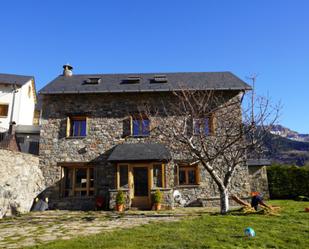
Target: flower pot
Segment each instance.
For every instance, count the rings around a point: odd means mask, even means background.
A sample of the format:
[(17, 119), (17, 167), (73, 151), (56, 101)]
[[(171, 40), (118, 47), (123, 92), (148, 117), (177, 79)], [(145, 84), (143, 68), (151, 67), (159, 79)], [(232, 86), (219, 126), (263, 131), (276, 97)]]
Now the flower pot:
[(156, 211), (161, 210), (161, 203), (154, 203), (154, 210)]
[(121, 212), (125, 211), (124, 210), (124, 204), (116, 204), (116, 211)]

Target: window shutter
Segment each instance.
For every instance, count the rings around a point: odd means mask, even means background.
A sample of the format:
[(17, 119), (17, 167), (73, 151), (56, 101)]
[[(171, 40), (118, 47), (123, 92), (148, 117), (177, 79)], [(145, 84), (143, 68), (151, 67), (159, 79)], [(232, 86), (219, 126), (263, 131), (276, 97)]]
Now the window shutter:
[(123, 136), (124, 138), (129, 136), (132, 135), (132, 118), (131, 116), (123, 120)]
[(217, 120), (216, 119), (215, 113), (212, 113), (210, 117), (210, 133), (211, 135), (215, 135), (216, 131)]
[(191, 117), (187, 119), (186, 122), (186, 133), (189, 137), (190, 136), (194, 134), (193, 125), (194, 121)]
[(159, 126), (158, 122), (159, 121), (154, 118), (151, 118), (149, 127), (150, 131), (152, 131), (158, 127)]
[(199, 165), (197, 165), (196, 168), (196, 183), (199, 184), (200, 184), (200, 174)]
[(71, 127), (70, 128), (71, 124), (70, 126), (71, 121), (70, 123), (70, 117), (67, 117), (66, 132), (66, 137), (70, 137), (70, 133)]
[(86, 117), (86, 124), (85, 135), (87, 136), (89, 133), (89, 119), (90, 118)]
[(179, 167), (180, 166), (176, 165), (174, 167), (174, 186), (178, 186), (179, 184)]

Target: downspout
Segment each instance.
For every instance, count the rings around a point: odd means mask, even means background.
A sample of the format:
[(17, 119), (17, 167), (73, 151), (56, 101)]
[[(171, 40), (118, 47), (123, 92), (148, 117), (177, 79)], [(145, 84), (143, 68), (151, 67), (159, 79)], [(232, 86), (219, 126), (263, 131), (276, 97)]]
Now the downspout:
[(14, 84), (13, 87), (13, 92), (12, 90), (13, 95), (12, 100), (12, 105), (10, 118), (9, 129), (9, 133), (11, 136), (13, 129), (12, 129), (13, 127), (13, 116), (14, 112), (15, 100), (15, 95), (17, 91), (16, 84)]

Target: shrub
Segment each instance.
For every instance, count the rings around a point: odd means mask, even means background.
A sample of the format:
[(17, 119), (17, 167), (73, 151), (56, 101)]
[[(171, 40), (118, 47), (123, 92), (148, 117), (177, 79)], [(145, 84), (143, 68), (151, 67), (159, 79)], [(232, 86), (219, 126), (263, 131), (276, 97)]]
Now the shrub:
[(121, 205), (121, 204), (125, 204), (125, 196), (123, 192), (124, 191), (118, 191), (117, 195), (116, 196), (116, 204)]
[(267, 168), (267, 174), (268, 178), (269, 186), (270, 197), (274, 199), (293, 199), (299, 196), (309, 196), (309, 172), (308, 168), (299, 167), (295, 166), (289, 166), (275, 165)]
[(161, 203), (162, 198), (162, 194), (159, 189), (157, 189), (153, 196), (154, 203), (159, 204), (157, 203)]

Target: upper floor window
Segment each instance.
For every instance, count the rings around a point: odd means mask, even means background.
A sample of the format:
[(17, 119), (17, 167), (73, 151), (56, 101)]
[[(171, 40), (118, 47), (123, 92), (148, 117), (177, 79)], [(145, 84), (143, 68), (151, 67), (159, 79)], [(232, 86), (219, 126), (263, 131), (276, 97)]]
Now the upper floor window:
[(149, 136), (150, 134), (150, 122), (148, 118), (140, 117), (133, 117), (132, 124), (132, 135), (135, 136)]
[(215, 122), (214, 115), (209, 115), (209, 116), (202, 118), (193, 119), (193, 134), (196, 135), (207, 135), (205, 136), (211, 135), (215, 133)]
[(87, 117), (79, 116), (77, 117), (68, 117), (67, 120), (67, 137), (85, 137), (87, 134)]
[(0, 117), (7, 117), (8, 115), (8, 111), (9, 105), (7, 104), (0, 104)]

